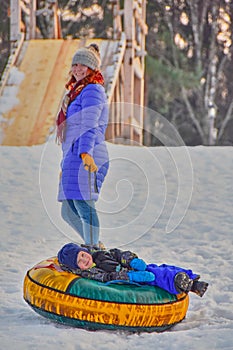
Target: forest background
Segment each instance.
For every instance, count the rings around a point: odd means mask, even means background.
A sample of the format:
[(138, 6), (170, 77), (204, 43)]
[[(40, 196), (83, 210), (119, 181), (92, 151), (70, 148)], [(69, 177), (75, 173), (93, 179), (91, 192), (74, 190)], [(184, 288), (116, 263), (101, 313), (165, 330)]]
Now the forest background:
[[(147, 16), (148, 34), (146, 38), (146, 55), (145, 92), (146, 99), (145, 106), (159, 113), (175, 126), (186, 145), (218, 145), (233, 146), (233, 47), (232, 43), (233, 29), (233, 0), (157, 0), (155, 1), (147, 1)], [(112, 9), (113, 1), (105, 0), (58, 0), (58, 6), (63, 38), (102, 38), (111, 39), (113, 35), (113, 16)], [(10, 0), (0, 0), (0, 74), (2, 75), (10, 53)], [(37, 0), (37, 16), (38, 38), (51, 38), (52, 8), (53, 0)], [(159, 145), (159, 141), (152, 137), (150, 146)], [(21, 0), (22, 8), (27, 8), (29, 0)], [(22, 21), (26, 21), (26, 12), (22, 11)], [(123, 9), (124, 1), (120, 1)]]

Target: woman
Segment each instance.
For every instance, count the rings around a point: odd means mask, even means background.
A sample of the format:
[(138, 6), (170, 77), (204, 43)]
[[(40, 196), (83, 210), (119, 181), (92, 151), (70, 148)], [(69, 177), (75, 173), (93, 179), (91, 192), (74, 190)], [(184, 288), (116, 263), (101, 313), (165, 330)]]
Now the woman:
[(92, 43), (90, 46), (79, 49), (75, 54), (72, 60), (71, 77), (66, 86), (68, 92), (64, 97), (60, 111), (57, 118), (57, 141), (62, 144), (63, 157), (61, 164), (61, 174), (59, 188), (58, 200), (62, 202), (62, 207), (61, 212), (63, 219), (77, 231), (84, 241), (86, 245), (99, 245), (99, 222), (97, 213), (95, 207), (95, 202), (98, 198), (99, 193), (105, 177), (107, 173), (109, 164), (108, 154), (105, 142), (105, 132), (108, 121), (108, 115), (107, 100), (104, 88), (104, 80), (100, 70), (100, 55), (98, 46)]

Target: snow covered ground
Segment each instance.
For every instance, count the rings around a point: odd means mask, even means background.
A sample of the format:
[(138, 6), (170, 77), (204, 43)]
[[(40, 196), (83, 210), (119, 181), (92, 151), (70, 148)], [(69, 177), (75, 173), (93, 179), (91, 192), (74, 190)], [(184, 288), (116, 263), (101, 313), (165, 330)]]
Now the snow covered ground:
[(195, 295), (190, 294), (190, 304), (186, 319), (168, 332), (136, 335), (103, 331), (93, 332), (58, 325), (36, 314), (23, 300), (23, 281), (26, 271), (41, 260), (54, 255), (63, 244), (72, 240), (80, 241), (77, 235), (60, 218), (60, 205), (56, 200), (60, 155), (60, 151), (53, 138), (46, 144), (41, 146), (25, 147), (0, 147), (1, 176), (0, 195), (1, 221), (0, 318), (0, 348), (12, 350), (41, 349), (92, 350), (183, 349), (232, 349), (233, 337), (233, 220), (232, 212), (233, 204), (233, 147), (149, 148), (124, 146), (108, 144), (111, 161), (111, 166), (98, 205), (102, 229), (101, 239), (109, 247), (117, 246), (135, 251), (148, 262), (174, 264), (192, 269), (210, 284), (207, 293), (202, 299)]

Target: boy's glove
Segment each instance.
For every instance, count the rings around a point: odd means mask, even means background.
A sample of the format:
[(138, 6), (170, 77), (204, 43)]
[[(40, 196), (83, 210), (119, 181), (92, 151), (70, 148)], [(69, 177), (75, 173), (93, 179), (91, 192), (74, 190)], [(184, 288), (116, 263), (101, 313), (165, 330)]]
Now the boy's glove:
[(134, 258), (130, 263), (130, 267), (131, 267), (135, 270), (141, 271), (145, 271), (147, 266), (147, 265), (144, 261), (144, 260), (138, 258)]
[(130, 282), (150, 282), (154, 281), (155, 277), (153, 273), (146, 271), (130, 271), (127, 273), (129, 278)]
[(93, 157), (91, 156), (87, 153), (82, 153), (81, 156), (83, 162), (84, 168), (84, 169), (88, 171), (89, 170), (91, 171), (89, 172), (94, 172), (98, 170), (98, 168), (95, 163)]

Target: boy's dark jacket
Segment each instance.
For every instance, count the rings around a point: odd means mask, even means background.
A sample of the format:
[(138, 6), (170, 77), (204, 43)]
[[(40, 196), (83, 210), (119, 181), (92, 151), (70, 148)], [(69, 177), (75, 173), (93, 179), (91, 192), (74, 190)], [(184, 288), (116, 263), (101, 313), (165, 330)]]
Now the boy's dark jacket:
[(79, 275), (84, 278), (88, 278), (102, 282), (106, 282), (114, 280), (123, 280), (130, 281), (127, 272), (131, 270), (130, 263), (134, 258), (138, 258), (136, 254), (130, 251), (122, 251), (116, 248), (108, 251), (103, 251), (99, 250), (89, 253), (92, 255), (94, 266), (87, 270), (75, 269), (71, 269), (65, 266), (66, 265), (61, 265), (63, 270), (67, 270), (71, 272)]

